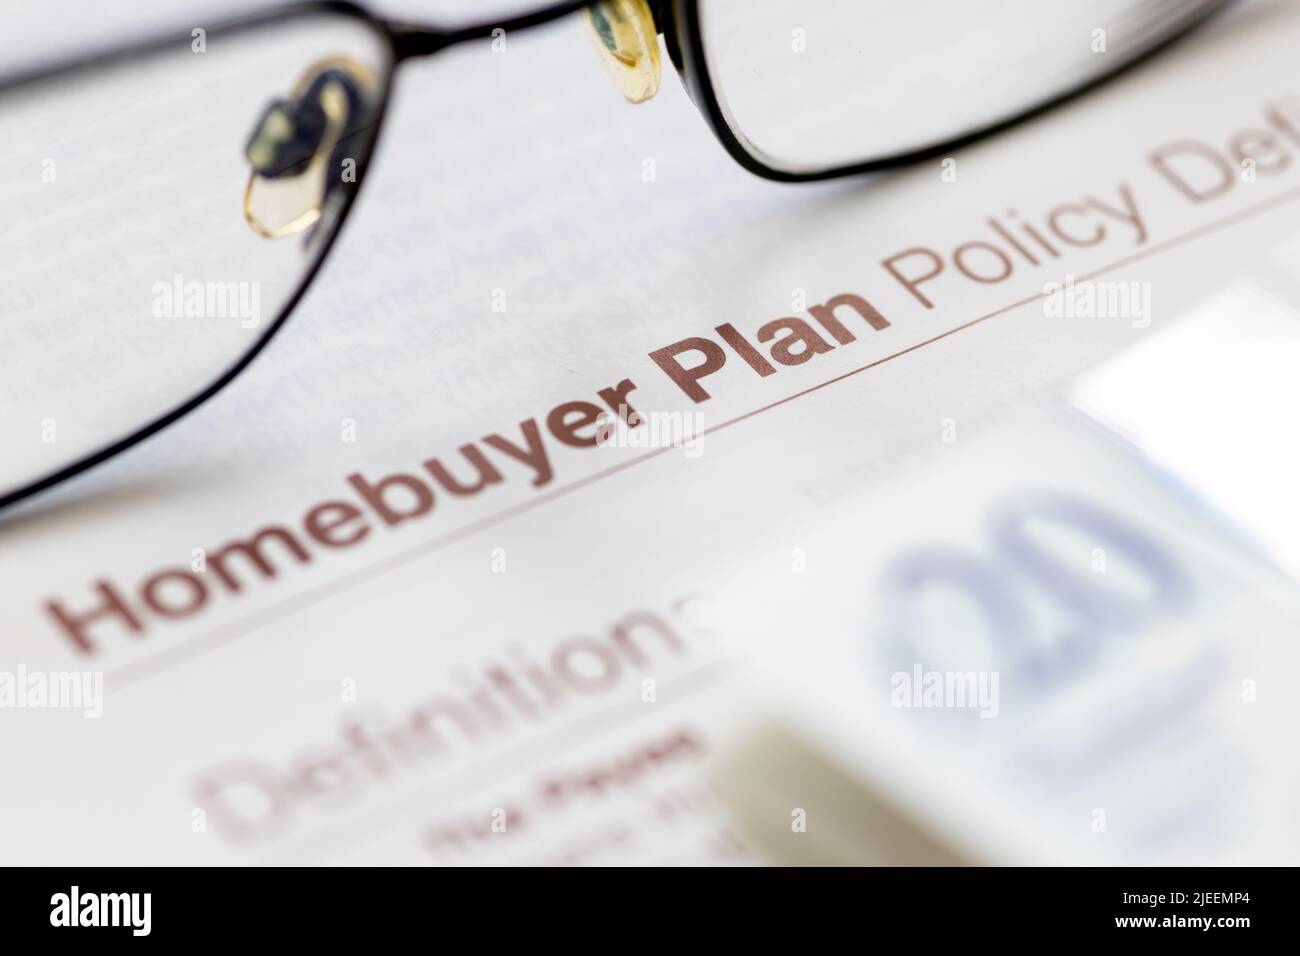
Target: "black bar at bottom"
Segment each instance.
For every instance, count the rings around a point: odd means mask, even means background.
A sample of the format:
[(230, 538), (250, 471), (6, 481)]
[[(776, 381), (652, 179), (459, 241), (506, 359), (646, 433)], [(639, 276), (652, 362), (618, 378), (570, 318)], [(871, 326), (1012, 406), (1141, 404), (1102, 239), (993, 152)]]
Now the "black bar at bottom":
[(1108, 939), (1180, 944), (1199, 938), (1227, 944), (1290, 936), (1292, 870), (1252, 868), (1086, 869), (836, 869), (620, 871), (612, 874), (578, 870), (542, 875), (527, 871), (380, 869), (197, 869), (57, 868), (9, 871), (0, 907), (4, 941), (57, 942), (62, 935), (83, 943), (193, 940), (208, 944), (284, 939), (299, 945), (316, 940), (333, 948), (347, 941), (374, 942), (416, 933), (425, 943), (452, 942), (473, 925), (492, 934), (535, 931), (544, 947), (546, 939), (586, 938), (597, 923), (638, 936), (688, 943), (700, 918), (741, 938), (805, 920), (807, 929), (822, 932), (840, 926), (877, 938), (924, 929), (925, 942), (971, 941), (973, 933), (990, 940)]

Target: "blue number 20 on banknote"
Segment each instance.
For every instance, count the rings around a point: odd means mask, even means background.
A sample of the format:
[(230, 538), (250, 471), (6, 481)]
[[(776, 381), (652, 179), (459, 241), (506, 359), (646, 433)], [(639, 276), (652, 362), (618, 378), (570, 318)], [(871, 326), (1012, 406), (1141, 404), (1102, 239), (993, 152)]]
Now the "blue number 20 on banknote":
[[(897, 474), (852, 502), (837, 501), (825, 527), (790, 545), (807, 557), (796, 571), (769, 557), (744, 578), (747, 600), (737, 602), (736, 631), (751, 655), (757, 646), (760, 707), (778, 699), (777, 712), (867, 791), (888, 802), (961, 858), (994, 863), (1295, 861), (1300, 840), (1290, 809), (1300, 795), (1300, 758), (1292, 741), (1298, 707), (1290, 678), (1298, 662), (1295, 589), (1183, 488), (1078, 410), (1053, 399), (981, 422), (956, 443), (938, 443), (922, 465)], [(799, 806), (801, 781), (788, 779), (790, 805)], [(769, 604), (754, 594), (781, 594)]]

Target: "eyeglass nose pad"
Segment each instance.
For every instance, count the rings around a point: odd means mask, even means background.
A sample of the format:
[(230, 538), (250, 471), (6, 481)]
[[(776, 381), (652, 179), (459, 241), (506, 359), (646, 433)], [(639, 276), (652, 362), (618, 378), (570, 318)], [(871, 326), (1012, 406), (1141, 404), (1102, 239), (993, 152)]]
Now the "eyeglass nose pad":
[(309, 163), (324, 135), (327, 122), (325, 111), (319, 104), (278, 99), (272, 101), (255, 127), (246, 146), (245, 154), (255, 172), (267, 179), (299, 174)]
[(658, 92), (661, 76), (661, 61), (656, 25), (647, 0), (601, 0), (583, 9), (583, 15), (604, 68), (618, 90), (628, 102), (635, 104), (650, 100)]
[(244, 150), (251, 169), (243, 200), (244, 217), (252, 229), (264, 238), (277, 239), (290, 237), (310, 228), (322, 219), (327, 202), (340, 184), (331, 171), (331, 154), (355, 124), (355, 115), (365, 102), (362, 91), (372, 85), (371, 73), (358, 63), (333, 58), (313, 65), (296, 83), (291, 99), (273, 99), (256, 123)]

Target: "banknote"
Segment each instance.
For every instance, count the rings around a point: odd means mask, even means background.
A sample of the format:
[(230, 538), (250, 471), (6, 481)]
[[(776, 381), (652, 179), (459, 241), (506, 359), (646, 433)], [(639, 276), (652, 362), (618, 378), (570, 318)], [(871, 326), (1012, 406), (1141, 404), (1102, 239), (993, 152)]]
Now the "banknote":
[[(834, 526), (811, 529), (783, 562), (770, 558), (739, 575), (729, 612), (734, 638), (758, 661), (750, 671), (751, 701), (767, 725), (735, 740), (716, 774), (759, 842), (801, 862), (1068, 864), (1295, 863), (1300, 857), (1300, 833), (1293, 810), (1300, 793), (1294, 678), (1300, 659), (1296, 588), (1256, 543), (1260, 538), (1195, 486), (1084, 409), (1121, 406), (1098, 377), (1064, 395), (1043, 395), (937, 443), (927, 460), (838, 511)], [(1148, 344), (1147, 373), (1159, 359)]]

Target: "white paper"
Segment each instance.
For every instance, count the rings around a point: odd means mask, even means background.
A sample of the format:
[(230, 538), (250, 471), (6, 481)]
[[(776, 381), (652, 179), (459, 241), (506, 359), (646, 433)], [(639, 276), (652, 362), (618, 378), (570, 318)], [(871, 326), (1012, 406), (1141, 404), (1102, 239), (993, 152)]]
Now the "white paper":
[[(1149, 165), (1152, 150), (1192, 138), (1224, 154), (1233, 135), (1262, 125), (1270, 102), (1300, 112), (1294, 64), (1300, 9), (1268, 2), (1211, 27), (1123, 78), (1019, 129), (896, 174), (795, 187), (758, 180), (728, 159), (671, 75), (650, 105), (630, 109), (610, 88), (577, 21), (407, 64), (358, 208), (317, 282), (270, 350), (220, 396), (151, 442), (0, 521), (3, 671), (103, 672), (103, 716), (37, 708), (0, 710), (0, 759), (8, 770), (0, 842), (12, 863), (487, 862), (755, 862), (702, 773), (720, 738), (754, 717), (729, 678), (729, 624), (706, 614), (744, 566), (794, 567), (813, 533), (908, 463), (976, 437), (989, 410), (1076, 374), (1192, 308), (1291, 233), (1300, 196), (1300, 143), (1285, 143), (1289, 166), (1244, 181), (1234, 167), (1220, 196), (1194, 203)], [(313, 797), (280, 779), (336, 754), (345, 722), (408, 720), (423, 700), (468, 691), (515, 646), (537, 661), (571, 640), (594, 641), (609, 654), (612, 628), (637, 612), (655, 613), (679, 635), (679, 650), (645, 633), (643, 659), (618, 658), (617, 678), (590, 677), (601, 689), (567, 694), (542, 720), (522, 720), (404, 769), (367, 765)], [(418, 474), (431, 457), (465, 470), (457, 449), (474, 442), (503, 478), (472, 498), (439, 492), (429, 512), (388, 527), (370, 508), (365, 540), (338, 549), (311, 544), (307, 561), (276, 551), (274, 577), (242, 562), (239, 591), (193, 564), (272, 525), (303, 539), (307, 510), (336, 499), (364, 508), (347, 478)], [(865, 297), (890, 323), (879, 331), (847, 312), (856, 340), (764, 377), (754, 373), (714, 330), (726, 322), (755, 344), (760, 326), (847, 293)], [(548, 412), (631, 379), (631, 405), (646, 417), (700, 415), (705, 432), (693, 448), (565, 447), (546, 428)], [(1091, 209), (1072, 228), (1106, 227), (1105, 239), (1030, 263), (1008, 246), (1012, 275), (986, 284), (961, 276), (951, 258), (965, 242), (1006, 242), (989, 222), (1038, 225), (1063, 204)], [(1069, 276), (1134, 283), (1150, 311), (1101, 319), (1046, 315), (1044, 286)], [(255, 822), (275, 808), (275, 833), (240, 840), (205, 784), (233, 763), (281, 781), (240, 804)], [(712, 397), (695, 404), (648, 356), (694, 336), (723, 347), (727, 364), (700, 382)], [(50, 615), (51, 600), (73, 613), (93, 609), (101, 580), (120, 592), (140, 616), (141, 634), (105, 618), (91, 626), (87, 652)], [(169, 621), (142, 603), (151, 576), (170, 571), (203, 587), (203, 606)], [(912, 295), (881, 263), (920, 246), (943, 256), (946, 270)], [(483, 443), (490, 434), (520, 444), (531, 419), (545, 443), (548, 476)], [(621, 778), (564, 802), (547, 801), (546, 781), (608, 775)], [(908, 511), (886, 511), (840, 534), (881, 536), (912, 520)]]

